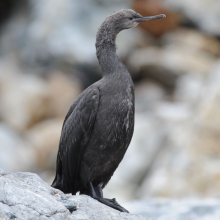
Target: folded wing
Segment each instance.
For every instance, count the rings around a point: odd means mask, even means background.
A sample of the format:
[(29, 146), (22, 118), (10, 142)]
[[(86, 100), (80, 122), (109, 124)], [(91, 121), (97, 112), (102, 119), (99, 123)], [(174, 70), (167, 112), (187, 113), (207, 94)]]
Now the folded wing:
[(76, 187), (76, 182), (78, 174), (80, 167), (80, 162), (90, 138), (94, 126), (99, 105), (99, 89), (95, 87), (86, 89), (73, 104), (70, 109), (64, 121), (63, 127), (62, 129), (57, 158), (57, 163), (56, 176), (52, 185), (52, 186), (61, 190), (65, 193), (70, 193), (75, 194), (77, 190)]

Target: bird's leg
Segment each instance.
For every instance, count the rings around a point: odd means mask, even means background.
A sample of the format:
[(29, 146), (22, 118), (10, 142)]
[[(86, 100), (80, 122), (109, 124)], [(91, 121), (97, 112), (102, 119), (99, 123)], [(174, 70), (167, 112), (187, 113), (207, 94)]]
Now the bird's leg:
[[(95, 187), (91, 186), (93, 187), (95, 192), (98, 199), (95, 200), (97, 200), (104, 204), (108, 205), (109, 206), (122, 212), (125, 212), (129, 213), (126, 209), (121, 206), (116, 202), (115, 198), (111, 199), (109, 199), (103, 198), (102, 186), (100, 183), (99, 185)], [(94, 196), (93, 198), (95, 199)], [(92, 183), (91, 184), (92, 186)]]
[(116, 199), (110, 200), (103, 198), (102, 185), (103, 185), (102, 183), (95, 187), (94, 187), (89, 178), (89, 175), (87, 166), (83, 163), (82, 163), (81, 167), (82, 173), (81, 177), (81, 181), (84, 187), (84, 189), (80, 190), (80, 194), (85, 194), (90, 196), (100, 202), (106, 205), (122, 212), (128, 212), (128, 211), (119, 205), (115, 200)]
[(127, 210), (119, 204), (117, 202), (115, 198), (111, 199), (104, 198), (104, 200), (105, 200), (112, 203), (113, 205), (118, 207), (121, 208), (117, 210), (120, 210), (121, 212), (125, 212), (129, 213), (129, 211)]
[(97, 185), (99, 186), (94, 187), (95, 190), (98, 197), (103, 198), (102, 184)]

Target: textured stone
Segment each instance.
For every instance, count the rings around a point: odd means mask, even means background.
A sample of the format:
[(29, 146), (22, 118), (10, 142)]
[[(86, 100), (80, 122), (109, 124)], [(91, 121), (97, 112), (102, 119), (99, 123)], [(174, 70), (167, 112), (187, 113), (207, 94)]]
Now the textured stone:
[(64, 219), (79, 220), (98, 220), (102, 219), (109, 220), (150, 220), (145, 217), (126, 213), (122, 213), (100, 203), (90, 197), (81, 195), (75, 196), (68, 194), (63, 194), (62, 192), (51, 187), (39, 178), (36, 174), (19, 172), (15, 173), (6, 173), (1, 170), (0, 173), (0, 218), (3, 219), (14, 218), (18, 220), (35, 219), (42, 219), (60, 220)]

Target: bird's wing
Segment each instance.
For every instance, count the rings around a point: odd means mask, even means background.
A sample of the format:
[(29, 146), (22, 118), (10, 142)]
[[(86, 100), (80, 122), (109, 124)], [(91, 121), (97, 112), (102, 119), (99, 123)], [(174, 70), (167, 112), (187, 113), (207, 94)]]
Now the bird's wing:
[(79, 102), (85, 94), (86, 93), (87, 93), (89, 89), (90, 91), (90, 87), (89, 87), (81, 93), (74, 102), (69, 109), (65, 117), (62, 128), (62, 130), (66, 121), (69, 117), (75, 108), (78, 104)]
[(83, 96), (76, 101), (77, 103), (72, 105), (65, 119), (62, 130), (57, 158), (57, 167), (56, 176), (52, 186), (61, 190), (67, 193), (76, 193), (76, 180), (80, 166), (80, 162), (82, 158), (83, 154), (91, 135), (95, 121), (97, 112), (99, 105), (99, 89), (96, 87), (91, 87), (85, 91)]

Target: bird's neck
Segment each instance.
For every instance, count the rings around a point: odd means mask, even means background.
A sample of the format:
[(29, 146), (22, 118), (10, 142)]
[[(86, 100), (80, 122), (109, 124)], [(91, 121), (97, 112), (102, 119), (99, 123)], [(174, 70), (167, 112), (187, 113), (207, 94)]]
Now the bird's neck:
[(113, 74), (117, 74), (120, 69), (124, 66), (119, 59), (116, 53), (116, 43), (115, 43), (118, 32), (112, 28), (108, 26), (102, 25), (99, 29), (96, 38), (96, 53), (103, 75), (104, 76), (108, 76)]

